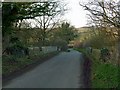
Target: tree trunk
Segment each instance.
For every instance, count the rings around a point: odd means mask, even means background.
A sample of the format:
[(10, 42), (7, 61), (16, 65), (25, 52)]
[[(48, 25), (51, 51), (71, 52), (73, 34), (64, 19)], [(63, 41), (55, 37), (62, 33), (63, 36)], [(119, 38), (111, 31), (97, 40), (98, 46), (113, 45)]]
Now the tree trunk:
[(43, 33), (42, 37), (43, 35), (42, 41), (44, 47), (45, 44), (46, 32), (46, 27), (45, 16), (43, 16), (43, 30), (42, 35)]
[(118, 65), (120, 65), (120, 29), (118, 27)]

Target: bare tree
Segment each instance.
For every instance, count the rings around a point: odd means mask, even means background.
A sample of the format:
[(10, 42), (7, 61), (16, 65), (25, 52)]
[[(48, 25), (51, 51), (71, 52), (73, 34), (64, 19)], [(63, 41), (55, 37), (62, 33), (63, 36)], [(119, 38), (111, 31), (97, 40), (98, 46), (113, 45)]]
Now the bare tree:
[(36, 26), (38, 29), (39, 27), (42, 32), (41, 31), (42, 38), (42, 42), (44, 46), (45, 42), (45, 41), (47, 33), (49, 33), (52, 29), (53, 31), (53, 29), (58, 23), (61, 19), (61, 17), (64, 13), (65, 9), (66, 11), (65, 6), (67, 5), (63, 4), (65, 5), (61, 4), (61, 2), (59, 1), (51, 1), (49, 0), (45, 2), (36, 3), (39, 4), (40, 7), (44, 8), (41, 16), (39, 16), (33, 19), (36, 21)]
[[(110, 0), (99, 0), (101, 1), (97, 0), (93, 0), (93, 1), (82, 4), (80, 2), (80, 6), (85, 7), (83, 8), (91, 13), (89, 15), (93, 23), (96, 23), (94, 24), (101, 27), (106, 27), (110, 26), (108, 27), (113, 27), (117, 28), (118, 45), (118, 50), (119, 56), (118, 54), (118, 59), (120, 59), (120, 1), (116, 2), (118, 1)], [(120, 60), (118, 60), (119, 65), (120, 64)]]

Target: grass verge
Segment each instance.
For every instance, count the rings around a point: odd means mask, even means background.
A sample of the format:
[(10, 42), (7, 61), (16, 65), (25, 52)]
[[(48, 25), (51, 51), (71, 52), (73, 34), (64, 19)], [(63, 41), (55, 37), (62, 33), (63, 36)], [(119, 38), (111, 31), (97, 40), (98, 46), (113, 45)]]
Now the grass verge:
[(118, 86), (120, 79), (118, 76), (119, 74), (118, 70), (120, 70), (118, 66), (109, 62), (107, 62), (105, 63), (99, 60), (99, 50), (95, 49), (93, 50), (92, 54), (90, 54), (88, 55), (85, 48), (77, 48), (79, 49), (75, 49), (81, 52), (86, 55), (86, 56), (90, 58), (91, 61), (92, 59), (91, 74), (91, 87), (94, 88), (117, 88), (119, 85)]

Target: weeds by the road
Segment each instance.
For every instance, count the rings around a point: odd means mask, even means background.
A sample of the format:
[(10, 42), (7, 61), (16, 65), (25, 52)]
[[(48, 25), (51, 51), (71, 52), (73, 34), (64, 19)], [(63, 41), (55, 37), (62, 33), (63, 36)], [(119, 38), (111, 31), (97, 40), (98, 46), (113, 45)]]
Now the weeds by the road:
[(91, 75), (92, 88), (114, 88), (118, 87), (118, 84), (120, 80), (119, 79), (118, 74), (119, 76), (118, 71), (119, 67), (117, 65), (113, 64), (112, 63), (108, 61), (109, 62), (103, 62), (99, 60), (99, 50), (95, 49), (94, 49), (92, 53), (88, 55), (85, 48), (80, 48), (82, 49), (78, 48), (80, 49), (75, 49), (83, 53), (92, 60)]
[(118, 87), (118, 66), (114, 64), (113, 65), (110, 61), (109, 63), (109, 59), (107, 62), (103, 62), (99, 60), (99, 56), (100, 58), (99, 54), (99, 50), (95, 49), (94, 49), (92, 54), (90, 58), (91, 58), (93, 62), (92, 63), (92, 87), (95, 88), (114, 88)]

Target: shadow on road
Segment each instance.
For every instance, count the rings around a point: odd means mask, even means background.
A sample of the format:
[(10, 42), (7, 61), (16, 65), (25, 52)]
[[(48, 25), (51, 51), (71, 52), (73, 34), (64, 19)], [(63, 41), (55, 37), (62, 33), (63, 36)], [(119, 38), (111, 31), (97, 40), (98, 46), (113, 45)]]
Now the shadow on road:
[(83, 55), (84, 59), (83, 68), (83, 82), (84, 80), (83, 84), (84, 82), (84, 87), (87, 88), (91, 88), (91, 68), (92, 62), (87, 56)]

